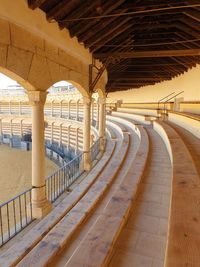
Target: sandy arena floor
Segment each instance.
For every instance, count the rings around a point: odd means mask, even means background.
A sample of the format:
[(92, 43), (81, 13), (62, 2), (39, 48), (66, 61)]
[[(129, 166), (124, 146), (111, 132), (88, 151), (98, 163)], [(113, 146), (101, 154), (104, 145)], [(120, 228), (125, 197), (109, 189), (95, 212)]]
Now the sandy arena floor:
[[(31, 151), (23, 151), (19, 149), (11, 148), (6, 145), (0, 145), (0, 203), (6, 201), (27, 189), (31, 186)], [(46, 177), (50, 175), (59, 168), (58, 166), (50, 160), (46, 158)]]

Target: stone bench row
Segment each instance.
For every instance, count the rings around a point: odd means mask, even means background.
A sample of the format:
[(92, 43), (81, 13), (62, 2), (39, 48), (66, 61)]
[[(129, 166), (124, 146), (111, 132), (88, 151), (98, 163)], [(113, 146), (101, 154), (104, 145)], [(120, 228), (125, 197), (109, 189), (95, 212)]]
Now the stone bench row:
[(200, 193), (200, 178), (190, 152), (180, 136), (172, 127), (163, 122), (154, 122), (154, 129), (159, 133), (166, 145), (170, 156), (173, 168), (172, 192), (171, 201), (170, 212), (169, 229), (165, 262), (165, 267), (178, 266), (199, 266), (200, 258), (199, 247), (200, 225), (199, 211)]
[(57, 253), (68, 243), (71, 238), (79, 229), (79, 228), (90, 215), (111, 185), (117, 174), (128, 152), (129, 146), (129, 135), (125, 133), (122, 140), (120, 148), (120, 152), (114, 153), (108, 165), (104, 169), (97, 179), (89, 189), (87, 192), (62, 220), (58, 222), (54, 228), (33, 248), (29, 254), (27, 254), (17, 266), (29, 266), (33, 265), (38, 266), (43, 266), (50, 262)]
[(148, 156), (149, 146), (149, 142), (147, 134), (145, 130), (141, 127), (139, 127), (140, 133), (140, 144), (135, 157), (127, 173), (112, 196), (109, 202), (104, 209), (93, 226), (89, 231), (87, 235), (65, 266), (88, 266), (92, 267), (101, 266), (107, 266), (108, 263), (112, 254), (113, 248), (122, 229), (126, 222), (129, 215), (130, 210), (136, 197), (141, 179), (145, 168)]
[[(89, 173), (78, 185), (77, 181), (72, 191), (58, 206), (53, 209), (53, 211), (31, 229), (29, 233), (28, 233), (15, 245), (6, 251), (2, 256), (0, 260), (0, 266), (16, 266), (17, 263), (42, 240), (42, 238), (46, 236), (50, 230), (54, 228), (55, 226), (78, 202), (88, 191), (98, 178), (106, 167), (109, 162), (115, 151), (116, 143), (110, 140), (107, 140), (106, 150), (102, 157), (101, 161), (97, 163), (95, 168), (92, 169)], [(117, 126), (115, 132), (119, 130)]]
[[(199, 247), (198, 242), (198, 237), (200, 233), (199, 221), (199, 208), (198, 204), (200, 200), (200, 178), (198, 172), (197, 166), (196, 166), (192, 156), (192, 151), (189, 151), (187, 145), (176, 131), (176, 130), (171, 127), (167, 123), (159, 121), (153, 121), (153, 128), (156, 130), (163, 140), (168, 150), (171, 160), (173, 168), (172, 194), (171, 201), (169, 226), (168, 243), (165, 261), (165, 266), (198, 266), (200, 261)], [(184, 126), (189, 131), (198, 137), (197, 131), (200, 131), (198, 116), (191, 116), (193, 115), (186, 116), (186, 114), (174, 113), (169, 113), (169, 117), (173, 114), (173, 116), (177, 116), (175, 121), (171, 120), (177, 125)], [(122, 112), (118, 112), (114, 114), (116, 115), (124, 117), (126, 116), (133, 119), (141, 119), (138, 121), (142, 122), (143, 115), (133, 114), (122, 114)], [(185, 121), (190, 121), (186, 125)]]

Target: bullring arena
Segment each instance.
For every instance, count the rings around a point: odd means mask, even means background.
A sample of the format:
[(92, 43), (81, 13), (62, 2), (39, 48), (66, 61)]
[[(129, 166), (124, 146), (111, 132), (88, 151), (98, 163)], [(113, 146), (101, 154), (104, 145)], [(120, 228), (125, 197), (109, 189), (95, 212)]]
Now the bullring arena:
[[(0, 0), (0, 72), (17, 82), (20, 94), (8, 93), (5, 89), (0, 98), (0, 166), (1, 170), (0, 185), (0, 266), (7, 267), (15, 266), (86, 267), (200, 267), (199, 243), (200, 229), (199, 205), (200, 201), (200, 93), (199, 85), (200, 61), (200, 4), (196, 1), (170, 1), (166, 4), (159, 1), (130, 1), (124, 0), (110, 1), (89, 1), (19, 0), (15, 2), (8, 0)], [(59, 82), (66, 85), (60, 87)]]

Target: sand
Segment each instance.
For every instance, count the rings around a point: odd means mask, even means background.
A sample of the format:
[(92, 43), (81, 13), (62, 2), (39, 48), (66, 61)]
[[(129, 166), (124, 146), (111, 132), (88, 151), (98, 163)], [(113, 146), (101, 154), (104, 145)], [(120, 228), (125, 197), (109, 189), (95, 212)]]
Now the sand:
[[(20, 193), (31, 187), (31, 151), (24, 151), (19, 149), (11, 148), (6, 145), (0, 145), (0, 204), (3, 202), (8, 200)], [(58, 169), (58, 167), (55, 163), (50, 160), (46, 158), (46, 177), (50, 175)]]

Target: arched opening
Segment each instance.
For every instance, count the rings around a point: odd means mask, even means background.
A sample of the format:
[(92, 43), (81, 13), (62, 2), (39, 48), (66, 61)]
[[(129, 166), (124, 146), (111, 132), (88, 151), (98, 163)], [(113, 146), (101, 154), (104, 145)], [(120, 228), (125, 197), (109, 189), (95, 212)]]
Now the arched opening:
[[(31, 116), (31, 109), (29, 103), (26, 89), (19, 84), (14, 78), (17, 78), (21, 83), (22, 79), (13, 73), (4, 70), (4, 73), (0, 73), (0, 118), (1, 116), (0, 125), (0, 144), (1, 142), (0, 151), (0, 170), (1, 168), (0, 177), (0, 203), (4, 202), (22, 192), (31, 186), (31, 133), (32, 129)], [(45, 175), (48, 176), (54, 172), (58, 167), (48, 159), (46, 159)], [(4, 75), (9, 73), (9, 77)], [(22, 84), (25, 84), (25, 80)]]

